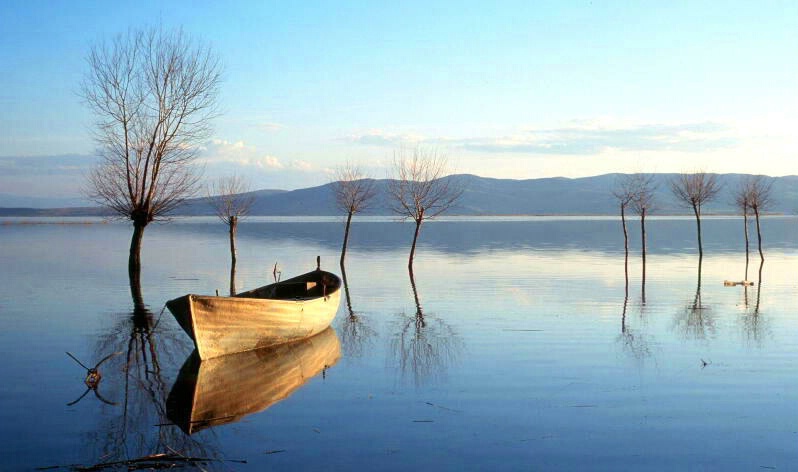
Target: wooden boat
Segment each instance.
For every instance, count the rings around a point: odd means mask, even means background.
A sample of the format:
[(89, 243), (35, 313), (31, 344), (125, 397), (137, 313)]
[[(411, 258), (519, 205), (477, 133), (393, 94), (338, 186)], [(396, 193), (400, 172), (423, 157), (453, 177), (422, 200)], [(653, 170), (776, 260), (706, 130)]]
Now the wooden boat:
[(193, 339), (200, 359), (208, 359), (227, 354), (262, 348), (305, 338), (319, 333), (328, 327), (335, 316), (340, 302), (341, 279), (333, 273), (317, 270), (283, 281), (240, 293), (231, 297), (209, 296), (189, 294), (167, 302), (167, 306), (186, 333)]
[(186, 360), (167, 398), (167, 417), (188, 435), (206, 428), (239, 421), (245, 416), (264, 410), (287, 397), (325, 369), (335, 365), (341, 354), (339, 338), (331, 327), (318, 335), (302, 340), (261, 349), (204, 360), (200, 360), (196, 351)]

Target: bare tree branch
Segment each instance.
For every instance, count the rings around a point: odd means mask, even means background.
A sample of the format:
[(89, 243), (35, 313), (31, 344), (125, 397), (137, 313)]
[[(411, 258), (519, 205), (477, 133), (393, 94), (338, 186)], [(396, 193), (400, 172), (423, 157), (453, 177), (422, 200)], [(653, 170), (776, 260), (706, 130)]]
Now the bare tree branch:
[(434, 218), (451, 208), (464, 192), (448, 175), (448, 161), (446, 157), (435, 150), (417, 147), (410, 150), (403, 149), (394, 153), (394, 169), (396, 173), (396, 179), (390, 182), (388, 189), (392, 201), (391, 210), (404, 218), (412, 219), (416, 222)]
[(671, 188), (672, 192), (679, 202), (681, 204), (692, 209), (696, 218), (699, 253), (699, 257), (703, 256), (701, 225), (700, 219), (703, 206), (714, 199), (717, 195), (721, 188), (716, 174), (709, 174), (702, 171), (689, 174), (683, 173), (676, 177), (671, 183)]
[(716, 175), (700, 171), (689, 174), (683, 173), (676, 177), (671, 183), (671, 190), (681, 205), (691, 208), (700, 216), (702, 206), (711, 201), (716, 197), (721, 188)]
[(746, 255), (748, 256), (748, 249), (747, 214), (749, 209), (754, 212), (756, 224), (758, 241), (758, 250), (760, 255), (760, 259), (764, 262), (760, 218), (761, 213), (768, 210), (772, 206), (773, 202), (772, 191), (773, 179), (760, 175), (755, 176), (745, 176), (735, 194), (735, 201), (738, 207), (742, 209), (745, 222)]
[(332, 187), (336, 205), (340, 210), (346, 213), (356, 214), (368, 209), (373, 200), (376, 195), (376, 190), (374, 186), (374, 180), (370, 178), (357, 166), (350, 163), (344, 165), (335, 169), (333, 176), (334, 180)]
[(222, 177), (215, 181), (209, 186), (207, 200), (214, 210), (215, 213), (223, 223), (230, 225), (233, 218), (239, 220), (248, 215), (255, 200), (254, 196), (251, 192), (251, 184), (244, 178), (237, 175), (226, 177)]
[(209, 48), (193, 41), (181, 31), (169, 32), (158, 29), (132, 31), (92, 48), (87, 59), (89, 70), (81, 85), (81, 95), (96, 117), (94, 137), (104, 162), (93, 171), (89, 179), (90, 197), (121, 216), (144, 224), (166, 214), (195, 193), (198, 180), (193, 167), (189, 165), (196, 155), (199, 143), (211, 136), (211, 119), (218, 115), (216, 103), (221, 71), (219, 61)]
[(423, 221), (434, 218), (451, 208), (463, 193), (463, 188), (448, 175), (448, 162), (445, 156), (432, 149), (417, 147), (412, 149), (401, 149), (394, 154), (394, 169), (397, 177), (389, 183), (388, 190), (391, 200), (391, 210), (405, 219), (412, 219), (416, 225), (407, 268), (411, 271), (418, 237)]
[(631, 206), (634, 212), (643, 217), (657, 210), (656, 205), (655, 194), (657, 187), (654, 182), (654, 174), (644, 174), (638, 173), (629, 176), (628, 189), (631, 195)]
[(352, 216), (363, 211), (371, 204), (376, 194), (376, 190), (374, 186), (374, 180), (366, 177), (364, 173), (355, 165), (348, 163), (336, 169), (332, 186), (336, 206), (346, 214), (345, 231), (340, 260), (342, 271), (345, 258), (349, 235)]
[(254, 196), (250, 191), (250, 183), (240, 176), (234, 175), (220, 178), (209, 187), (207, 200), (214, 210), (219, 219), (228, 226), (230, 249), (231, 255), (230, 286), (229, 291), (231, 296), (236, 295), (236, 275), (237, 253), (236, 243), (237, 227), (239, 220), (247, 215), (255, 200)]
[(181, 31), (165, 31), (159, 27), (145, 30), (132, 30), (93, 47), (87, 57), (88, 70), (81, 84), (81, 96), (96, 118), (93, 133), (102, 161), (89, 175), (87, 185), (88, 196), (120, 217), (130, 219), (134, 224), (134, 236), (131, 242), (129, 265), (130, 272), (140, 269), (140, 247), (143, 228), (153, 220), (164, 217), (197, 191), (199, 178), (196, 168), (191, 165), (198, 152), (198, 145), (211, 135), (211, 120), (219, 114), (216, 102), (222, 68), (216, 55), (206, 46), (194, 41)]

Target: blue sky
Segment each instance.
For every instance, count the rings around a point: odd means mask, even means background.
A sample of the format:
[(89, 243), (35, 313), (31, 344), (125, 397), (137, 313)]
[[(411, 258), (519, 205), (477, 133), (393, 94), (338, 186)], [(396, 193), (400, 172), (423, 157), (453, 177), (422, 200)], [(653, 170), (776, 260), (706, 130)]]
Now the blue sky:
[(203, 145), (202, 160), (208, 176), (235, 173), (248, 175), (256, 188), (297, 188), (327, 182), (330, 168), (355, 161), (378, 177), (388, 176), (393, 152), (401, 146), (424, 145), (446, 152), (456, 171), (501, 178), (574, 177), (613, 172), (668, 172), (701, 169), (713, 172), (745, 172), (778, 175), (798, 174), (798, 2), (631, 2), (627, 1), (411, 2), (113, 2), (6, 1), (0, 7), (0, 194), (78, 196), (84, 171), (92, 165), (91, 117), (76, 94), (90, 45), (126, 30), (157, 25), (180, 29), (212, 45), (226, 66), (220, 101), (225, 115), (216, 120), (214, 138)]

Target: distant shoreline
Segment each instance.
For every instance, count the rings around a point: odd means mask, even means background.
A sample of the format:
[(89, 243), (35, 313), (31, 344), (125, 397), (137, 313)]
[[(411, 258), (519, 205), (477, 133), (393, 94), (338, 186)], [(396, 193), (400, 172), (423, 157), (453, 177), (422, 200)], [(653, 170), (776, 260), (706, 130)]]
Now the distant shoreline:
[[(620, 221), (620, 214), (478, 214), (465, 214), (463, 215), (443, 215), (427, 223), (444, 222), (471, 222), (483, 220), (495, 220), (495, 222), (509, 221), (561, 219), (583, 220), (583, 219)], [(93, 216), (75, 216), (67, 215), (61, 216), (43, 215), (25, 216), (0, 214), (0, 226), (25, 225), (102, 225), (116, 223), (129, 223), (129, 221), (115, 217)], [(241, 220), (241, 223), (270, 221), (279, 222), (336, 222), (346, 215), (251, 215)], [(402, 218), (395, 215), (360, 215), (354, 219), (352, 223), (397, 222), (402, 222)], [(692, 220), (695, 216), (687, 212), (682, 214), (664, 214), (648, 215), (647, 220), (688, 219)], [(209, 215), (175, 215), (169, 218), (175, 221), (198, 220), (209, 220), (214, 221), (217, 217)], [(741, 218), (742, 214), (723, 213), (704, 214), (701, 219), (726, 219)], [(769, 213), (761, 216), (765, 218), (781, 218), (798, 217), (798, 215), (781, 213)], [(639, 220), (637, 214), (625, 217), (629, 222)], [(152, 224), (165, 224), (171, 221), (156, 221)]]

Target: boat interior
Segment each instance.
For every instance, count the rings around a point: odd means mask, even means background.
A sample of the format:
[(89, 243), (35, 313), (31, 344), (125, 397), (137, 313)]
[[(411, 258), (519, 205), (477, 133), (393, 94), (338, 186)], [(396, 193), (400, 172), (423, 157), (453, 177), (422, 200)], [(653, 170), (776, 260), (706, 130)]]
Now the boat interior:
[(340, 282), (338, 278), (330, 275), (322, 271), (317, 274), (298, 280), (295, 278), (258, 288), (250, 291), (237, 294), (236, 297), (251, 298), (288, 299), (309, 299), (323, 297), (337, 290), (340, 286)]

